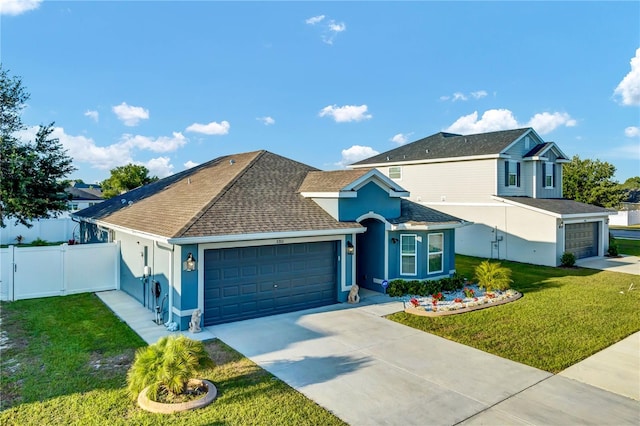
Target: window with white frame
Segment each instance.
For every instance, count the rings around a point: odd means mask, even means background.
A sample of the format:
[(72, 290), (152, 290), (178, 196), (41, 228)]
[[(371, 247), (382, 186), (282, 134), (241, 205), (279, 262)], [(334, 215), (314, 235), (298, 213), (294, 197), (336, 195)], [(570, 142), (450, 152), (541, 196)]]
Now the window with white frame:
[(505, 186), (509, 187), (510, 186), (515, 186), (520, 187), (520, 163), (515, 161), (505, 161)]
[(388, 168), (390, 169), (388, 170), (389, 174), (389, 178), (394, 179), (401, 179), (402, 177), (402, 168), (399, 166), (393, 166)]
[(401, 275), (417, 275), (417, 264), (416, 260), (417, 250), (417, 236), (412, 234), (410, 235), (400, 235), (400, 242), (401, 255), (400, 264), (400, 271)]
[(551, 163), (546, 162), (548, 163), (543, 163), (544, 175), (544, 180), (545, 188), (552, 188), (555, 186), (554, 183), (554, 165), (555, 164)]
[(439, 233), (435, 234), (428, 234), (428, 272), (429, 274), (443, 271), (443, 257), (444, 237), (443, 233)]

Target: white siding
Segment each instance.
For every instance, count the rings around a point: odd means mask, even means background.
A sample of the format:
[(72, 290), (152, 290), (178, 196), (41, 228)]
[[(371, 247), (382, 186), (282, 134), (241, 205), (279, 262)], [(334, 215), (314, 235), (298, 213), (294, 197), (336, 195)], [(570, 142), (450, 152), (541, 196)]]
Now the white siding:
[(559, 259), (557, 255), (557, 227), (555, 217), (515, 206), (499, 203), (492, 205), (477, 205), (473, 206), (438, 204), (428, 206), (475, 223), (472, 225), (456, 229), (456, 253), (479, 257), (494, 259), (503, 259), (527, 263), (557, 266)]
[[(495, 195), (496, 189), (496, 159), (483, 160), (411, 165), (402, 165), (402, 181), (397, 182), (411, 193), (410, 200), (420, 202), (488, 202), (491, 195)], [(386, 174), (388, 170), (387, 166), (378, 169)]]

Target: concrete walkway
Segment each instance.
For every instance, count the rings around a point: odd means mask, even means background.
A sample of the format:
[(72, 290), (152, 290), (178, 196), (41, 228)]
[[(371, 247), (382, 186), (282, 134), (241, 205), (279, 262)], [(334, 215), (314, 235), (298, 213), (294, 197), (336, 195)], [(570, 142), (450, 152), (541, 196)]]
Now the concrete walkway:
[[(111, 290), (95, 293), (114, 313), (119, 318), (140, 336), (143, 340), (149, 344), (155, 343), (160, 338), (177, 332), (170, 332), (163, 324), (158, 325), (155, 321), (155, 313), (142, 306), (142, 304), (124, 292), (119, 290)], [(201, 333), (191, 333), (187, 331), (178, 332), (179, 334), (183, 334), (195, 340), (210, 340), (215, 338), (208, 330), (204, 329)]]
[(624, 255), (616, 258), (604, 257), (599, 257), (582, 259), (576, 260), (576, 266), (593, 269), (606, 270), (616, 272), (638, 275), (640, 275), (640, 257)]
[[(209, 327), (210, 332), (290, 385), (352, 425), (470, 424), (619, 425), (637, 425), (640, 418), (640, 402), (618, 390), (588, 384), (569, 375), (556, 375), (492, 355), (385, 319), (380, 316), (403, 309), (400, 302), (392, 302), (385, 296), (366, 293), (360, 306), (345, 304)], [(639, 355), (637, 350), (634, 358), (624, 364), (623, 371), (626, 376), (623, 387), (628, 388), (640, 383)], [(629, 344), (632, 350), (635, 341), (631, 339)]]

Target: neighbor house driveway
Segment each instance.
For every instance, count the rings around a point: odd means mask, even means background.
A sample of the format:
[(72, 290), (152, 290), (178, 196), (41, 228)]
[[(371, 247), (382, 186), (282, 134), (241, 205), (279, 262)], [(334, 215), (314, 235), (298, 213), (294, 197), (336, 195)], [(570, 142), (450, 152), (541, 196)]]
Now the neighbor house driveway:
[(514, 362), (384, 319), (381, 315), (402, 310), (400, 302), (389, 302), (387, 297), (370, 295), (358, 306), (345, 304), (209, 327), (211, 333), (351, 425), (468, 424), (499, 424), (614, 425), (637, 424), (640, 414), (640, 402), (583, 383)]

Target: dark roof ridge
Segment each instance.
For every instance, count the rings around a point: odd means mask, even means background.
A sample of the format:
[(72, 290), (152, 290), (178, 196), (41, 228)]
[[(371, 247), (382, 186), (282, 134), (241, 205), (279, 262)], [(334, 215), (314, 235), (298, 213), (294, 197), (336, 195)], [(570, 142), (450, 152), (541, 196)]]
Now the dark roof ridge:
[[(194, 223), (195, 223), (209, 210), (214, 206), (216, 202), (222, 198), (235, 184), (259, 159), (268, 152), (265, 150), (252, 151), (258, 154), (238, 173), (232, 178), (218, 194), (214, 197), (197, 213), (176, 233), (175, 237), (179, 237), (188, 231)], [(235, 155), (233, 154), (224, 156), (210, 161), (211, 162)]]

